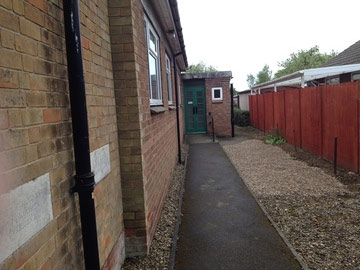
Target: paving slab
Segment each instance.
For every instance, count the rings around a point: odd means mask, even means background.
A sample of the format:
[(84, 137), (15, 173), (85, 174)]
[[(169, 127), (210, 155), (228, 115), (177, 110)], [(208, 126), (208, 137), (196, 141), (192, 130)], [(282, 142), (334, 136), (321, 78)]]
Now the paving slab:
[(175, 260), (175, 269), (242, 269), (246, 270), (257, 269), (279, 270), (284, 269), (302, 269), (291, 252), (266, 217), (233, 167), (220, 145), (216, 143), (196, 143), (190, 145), (185, 184), (185, 191), (182, 211), (183, 215), (179, 235)]

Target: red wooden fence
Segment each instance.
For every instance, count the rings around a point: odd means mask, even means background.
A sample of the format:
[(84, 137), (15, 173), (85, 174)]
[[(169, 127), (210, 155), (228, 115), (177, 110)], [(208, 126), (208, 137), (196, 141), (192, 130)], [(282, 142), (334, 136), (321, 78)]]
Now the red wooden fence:
[(250, 114), (250, 119), (253, 126), (263, 131), (269, 132), (276, 129), (289, 142), (332, 161), (334, 149), (334, 138), (338, 137), (338, 163), (343, 166), (358, 172), (360, 168), (360, 142), (359, 129), (360, 114), (359, 110), (360, 88), (360, 82), (357, 82), (292, 90), (287, 90), (280, 92), (249, 96)]

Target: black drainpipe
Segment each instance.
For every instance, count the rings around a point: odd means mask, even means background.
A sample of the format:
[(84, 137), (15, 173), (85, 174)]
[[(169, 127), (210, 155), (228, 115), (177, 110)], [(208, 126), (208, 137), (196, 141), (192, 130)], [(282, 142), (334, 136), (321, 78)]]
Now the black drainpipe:
[(179, 92), (177, 80), (178, 80), (177, 75), (177, 69), (176, 58), (181, 55), (183, 54), (181, 53), (179, 53), (173, 56), (174, 69), (175, 79), (175, 91), (176, 109), (177, 127), (177, 135), (178, 153), (178, 163), (181, 164), (182, 162), (181, 149), (180, 130), (179, 110), (179, 100), (178, 94)]
[(79, 9), (77, 0), (64, 0), (63, 5), (67, 59), (68, 72), (70, 96), (72, 124), (76, 173), (75, 178), (75, 186), (72, 190), (78, 193), (79, 197), (82, 235), (85, 264), (86, 269), (100, 269), (97, 234), (96, 223), (95, 208), (93, 196), (94, 185), (95, 185), (94, 175), (91, 170), (87, 112), (86, 101), (84, 76), (82, 58), (80, 28)]

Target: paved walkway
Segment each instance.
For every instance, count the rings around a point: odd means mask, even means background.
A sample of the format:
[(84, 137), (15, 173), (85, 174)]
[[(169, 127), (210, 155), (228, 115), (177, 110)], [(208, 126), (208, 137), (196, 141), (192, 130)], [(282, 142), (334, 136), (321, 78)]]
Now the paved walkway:
[(254, 269), (258, 270), (269, 269), (279, 270), (286, 269), (301, 269), (290, 251), (265, 216), (251, 195), (226, 156), (220, 145), (216, 143), (202, 143), (190, 137), (190, 147), (185, 187), (182, 222), (180, 228), (175, 268), (187, 270), (196, 269), (240, 269), (249, 270)]

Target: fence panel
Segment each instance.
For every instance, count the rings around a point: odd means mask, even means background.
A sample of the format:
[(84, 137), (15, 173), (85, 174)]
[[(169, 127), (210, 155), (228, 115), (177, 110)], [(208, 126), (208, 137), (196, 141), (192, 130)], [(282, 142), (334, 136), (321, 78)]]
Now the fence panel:
[(284, 92), (285, 96), (285, 106), (286, 124), (285, 122), (286, 128), (285, 137), (288, 142), (293, 144), (295, 143), (295, 139), (293, 138), (296, 138), (296, 145), (300, 146), (301, 144), (301, 139), (300, 116), (300, 95), (299, 97), (300, 90), (288, 90)]
[(322, 106), (321, 99), (321, 87), (315, 88), (304, 88), (301, 92), (301, 121), (302, 147), (307, 150), (318, 155), (322, 155), (322, 129), (321, 116), (322, 112), (321, 107)]
[(264, 131), (265, 125), (265, 120), (266, 118), (264, 110), (265, 110), (264, 101), (264, 95), (257, 95), (257, 99), (258, 115), (258, 129)]
[(265, 122), (265, 131), (270, 131), (274, 129), (274, 106), (273, 93), (268, 93), (263, 95), (264, 99), (264, 104)]
[(345, 167), (358, 171), (359, 169), (359, 149), (358, 102), (358, 84), (348, 83), (343, 83), (345, 84), (327, 86), (322, 89), (323, 125), (323, 156), (332, 161), (334, 158), (334, 138), (338, 137), (338, 155), (337, 159), (339, 164)]
[(275, 92), (273, 98), (274, 96), (274, 126), (279, 132), (281, 136), (285, 137), (286, 126), (285, 125), (285, 116), (286, 118), (285, 111), (285, 92)]
[(360, 130), (360, 105), (359, 101), (360, 95), (360, 82), (355, 83), (348, 83), (296, 90), (287, 90), (277, 93), (257, 95), (252, 97), (251, 101), (252, 121), (253, 125), (259, 129), (268, 131), (273, 128), (278, 128), (280, 132), (286, 139), (290, 143), (294, 144), (296, 139), (296, 145), (302, 147), (307, 150), (324, 157), (331, 161), (334, 159), (334, 138), (338, 137), (338, 163), (343, 166), (358, 172), (360, 168), (360, 159), (359, 155), (360, 147), (360, 139), (359, 134)]
[(257, 120), (257, 96), (253, 95), (249, 95), (250, 114), (250, 117), (251, 123), (254, 127), (258, 127)]

